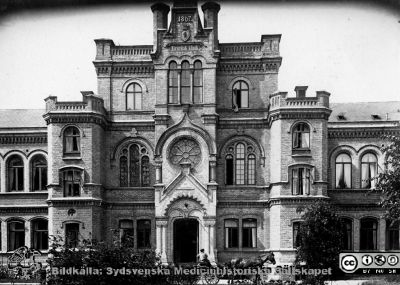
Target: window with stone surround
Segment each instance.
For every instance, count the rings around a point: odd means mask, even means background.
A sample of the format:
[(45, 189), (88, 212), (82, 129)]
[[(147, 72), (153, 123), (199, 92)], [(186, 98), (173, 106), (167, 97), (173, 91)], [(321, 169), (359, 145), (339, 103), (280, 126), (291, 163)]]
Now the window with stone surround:
[(309, 149), (310, 147), (310, 129), (307, 123), (298, 123), (293, 127), (292, 136), (292, 148), (301, 150), (302, 149)]
[(293, 225), (293, 248), (298, 248), (301, 244), (301, 222), (294, 222)]
[(387, 220), (386, 223), (386, 250), (400, 250), (400, 222), (398, 221), (393, 221)]
[(224, 221), (225, 237), (225, 248), (238, 248), (239, 246), (239, 220), (237, 219), (227, 219)]
[(17, 249), (23, 246), (25, 246), (25, 222), (20, 220), (12, 220), (8, 222), (7, 226), (8, 232), (7, 238), (8, 242), (8, 251), (12, 251)]
[(32, 191), (40, 191), (47, 190), (47, 162), (44, 156), (42, 155), (37, 155), (32, 159), (31, 164), (31, 186)]
[(341, 224), (342, 238), (343, 236), (342, 243), (342, 249), (345, 250), (352, 250), (353, 248), (353, 233), (352, 235), (353, 225), (352, 220), (347, 218), (341, 218)]
[(367, 153), (362, 156), (361, 161), (361, 187), (364, 189), (371, 189), (375, 188), (376, 181), (375, 178), (377, 176), (378, 168), (378, 164), (377, 157), (375, 154), (371, 153)]
[(335, 188), (338, 189), (347, 189), (351, 188), (351, 182), (352, 162), (351, 158), (348, 154), (344, 153), (340, 153), (336, 158), (335, 163), (335, 173), (336, 177), (335, 181)]
[(137, 247), (138, 249), (145, 248), (150, 248), (151, 246), (151, 220), (147, 219), (141, 219), (137, 221)]
[(81, 189), (83, 182), (83, 171), (79, 169), (72, 168), (70, 169), (65, 169), (60, 173), (62, 176), (62, 182), (64, 194), (64, 197), (79, 197), (81, 194)]
[(244, 81), (243, 80), (239, 80), (233, 84), (232, 89), (232, 109), (236, 111), (237, 111), (242, 108), (249, 108), (249, 88), (248, 84)]
[(132, 83), (127, 86), (126, 91), (126, 110), (141, 110), (142, 108), (142, 87), (137, 83)]
[(66, 224), (65, 225), (65, 246), (68, 248), (77, 248), (79, 244), (79, 223), (68, 223)]
[(69, 156), (79, 156), (80, 154), (81, 149), (80, 142), (80, 132), (78, 128), (73, 126), (70, 126), (65, 129), (63, 135), (64, 133), (63, 139), (64, 155)]
[(48, 248), (48, 221), (45, 219), (36, 219), (31, 222), (31, 231), (32, 235), (31, 242), (32, 243), (31, 247), (34, 249), (43, 250), (47, 250)]
[(242, 247), (245, 248), (256, 248), (257, 246), (257, 220), (248, 218), (242, 220)]
[(119, 158), (120, 174), (120, 187), (146, 187), (150, 186), (150, 162), (148, 150), (140, 144), (136, 143), (131, 144), (127, 145), (121, 149)]
[(24, 163), (22, 159), (19, 155), (13, 155), (8, 159), (7, 166), (8, 191), (10, 192), (17, 191), (23, 191), (24, 189)]
[(237, 142), (228, 146), (226, 151), (225, 162), (226, 179), (225, 180), (226, 185), (252, 185), (256, 184), (256, 159), (255, 150), (254, 146), (248, 143), (244, 142)]
[(193, 100), (195, 104), (198, 103), (203, 103), (203, 74), (202, 65), (201, 61), (195, 61), (194, 63), (193, 82)]
[(131, 220), (126, 219), (124, 220), (120, 220), (119, 222), (120, 238), (120, 242), (122, 246), (126, 246), (133, 247), (134, 240), (134, 236), (133, 221)]
[(377, 233), (378, 223), (376, 219), (372, 218), (364, 218), (360, 220), (360, 250), (376, 250), (377, 248)]
[(178, 82), (178, 73), (177, 64), (175, 61), (171, 61), (169, 65), (168, 78), (168, 103), (171, 104), (177, 104), (178, 102), (178, 87), (179, 89)]
[(292, 195), (309, 195), (310, 193), (311, 177), (311, 169), (308, 167), (297, 167), (292, 169), (292, 179), (291, 183), (292, 187)]

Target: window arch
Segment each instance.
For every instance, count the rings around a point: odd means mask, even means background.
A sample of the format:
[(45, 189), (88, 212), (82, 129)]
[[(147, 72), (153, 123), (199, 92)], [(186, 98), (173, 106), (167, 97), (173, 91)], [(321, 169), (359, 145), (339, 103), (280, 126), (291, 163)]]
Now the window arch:
[(19, 155), (14, 155), (9, 158), (7, 165), (8, 190), (11, 192), (12, 191), (23, 191), (24, 189), (24, 163), (22, 159)]
[(225, 181), (226, 185), (252, 185), (256, 184), (256, 157), (255, 150), (254, 146), (245, 142), (240, 141), (232, 144), (227, 147), (225, 159), (225, 163), (226, 177)]
[(31, 187), (32, 191), (40, 191), (47, 190), (47, 163), (46, 158), (42, 155), (38, 155), (34, 156), (31, 162)]
[(377, 157), (375, 154), (371, 153), (367, 153), (362, 156), (361, 161), (361, 176), (362, 188), (367, 189), (371, 189), (375, 188), (375, 178), (377, 174), (378, 168), (378, 164)]
[(376, 250), (377, 248), (377, 230), (378, 224), (376, 219), (372, 218), (364, 218), (360, 220), (360, 250)]
[(203, 101), (203, 75), (202, 64), (200, 60), (194, 62), (194, 67), (193, 86), (193, 99), (194, 103), (202, 103)]
[(351, 157), (346, 153), (341, 153), (336, 157), (335, 164), (335, 170), (336, 178), (335, 187), (338, 189), (347, 189), (351, 188), (351, 182), (352, 162)]
[(12, 251), (17, 249), (23, 246), (25, 246), (25, 225), (24, 221), (18, 220), (10, 220), (7, 225), (8, 233), (7, 237), (8, 243), (8, 251)]
[(126, 89), (126, 110), (141, 110), (142, 108), (142, 88), (139, 84), (134, 82), (134, 83), (129, 84)]
[(40, 250), (47, 250), (48, 248), (48, 220), (44, 219), (37, 218), (37, 219), (32, 220), (31, 224), (32, 234), (31, 232), (32, 238), (31, 237), (32, 248)]
[(178, 102), (178, 75), (177, 62), (173, 61), (169, 63), (168, 80), (168, 103), (173, 104), (177, 104)]
[(63, 143), (64, 147), (64, 154), (67, 155), (80, 155), (80, 148), (81, 150), (80, 143), (80, 132), (78, 128), (74, 126), (68, 126), (64, 131), (64, 139)]
[(353, 233), (352, 235), (353, 225), (352, 220), (347, 218), (341, 218), (341, 224), (342, 238), (343, 236), (342, 243), (342, 249), (345, 250), (352, 250), (353, 248)]
[(241, 108), (248, 108), (249, 106), (249, 88), (248, 84), (244, 81), (242, 80), (238, 80), (240, 81), (235, 82), (233, 86), (232, 87), (232, 109), (237, 110)]
[(309, 149), (310, 147), (310, 129), (308, 124), (306, 123), (299, 123), (294, 126), (294, 127), (292, 131), (292, 148), (295, 149)]
[(119, 161), (120, 163), (120, 187), (131, 187), (150, 186), (150, 162), (148, 150), (143, 146), (137, 143), (133, 143), (128, 145), (121, 149)]
[(190, 103), (190, 99), (191, 79), (191, 74), (190, 65), (188, 61), (183, 61), (181, 64), (181, 87), (180, 85), (181, 91), (181, 99), (182, 103)]

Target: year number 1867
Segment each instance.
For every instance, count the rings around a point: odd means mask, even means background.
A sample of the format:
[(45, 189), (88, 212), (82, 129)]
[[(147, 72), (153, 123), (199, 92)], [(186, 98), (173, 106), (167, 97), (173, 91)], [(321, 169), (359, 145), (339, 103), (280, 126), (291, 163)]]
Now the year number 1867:
[(177, 21), (179, 22), (177, 23), (182, 22), (191, 22), (192, 20), (192, 16), (188, 15), (190, 16), (178, 16)]

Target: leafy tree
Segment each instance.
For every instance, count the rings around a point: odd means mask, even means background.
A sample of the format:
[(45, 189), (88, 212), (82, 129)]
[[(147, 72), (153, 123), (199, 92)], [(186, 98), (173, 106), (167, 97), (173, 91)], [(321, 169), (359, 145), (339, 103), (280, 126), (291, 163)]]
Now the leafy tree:
[(378, 174), (377, 179), (376, 190), (382, 191), (382, 199), (380, 205), (386, 209), (386, 217), (392, 221), (396, 221), (400, 220), (400, 137), (396, 136), (384, 136), (388, 143), (384, 145), (381, 149), (386, 156), (385, 165), (384, 169)]
[[(303, 263), (307, 269), (327, 269), (331, 268), (334, 276), (342, 274), (339, 268), (339, 253), (341, 252), (343, 236), (341, 220), (337, 213), (336, 209), (329, 202), (321, 200), (306, 207), (299, 207), (297, 212), (303, 212), (301, 225), (298, 237), (299, 239), (299, 245), (296, 256), (296, 265), (301, 266)], [(305, 275), (305, 279), (312, 284), (323, 284), (321, 280), (334, 277), (332, 276), (321, 275), (314, 277)]]

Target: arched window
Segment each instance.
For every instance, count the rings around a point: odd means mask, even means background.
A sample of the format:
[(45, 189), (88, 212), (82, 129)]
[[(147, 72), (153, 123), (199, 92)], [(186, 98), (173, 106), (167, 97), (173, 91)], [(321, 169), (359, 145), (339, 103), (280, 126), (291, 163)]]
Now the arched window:
[(336, 174), (336, 180), (335, 187), (338, 189), (342, 189), (351, 188), (351, 169), (352, 163), (351, 159), (349, 155), (345, 153), (340, 153), (336, 158), (335, 164)]
[(133, 225), (133, 221), (131, 220), (122, 220), (119, 222), (120, 236), (120, 241), (121, 245), (126, 246), (133, 247), (134, 234)]
[(80, 133), (79, 129), (73, 126), (69, 126), (71, 127), (67, 127), (64, 131), (64, 144), (63, 142), (64, 148), (64, 154), (67, 155), (80, 155)]
[(362, 188), (367, 189), (371, 189), (375, 188), (375, 178), (377, 174), (378, 167), (377, 158), (375, 154), (371, 153), (367, 153), (362, 157), (361, 162), (361, 176)]
[(48, 221), (44, 219), (36, 219), (31, 222), (32, 233), (32, 238), (31, 240), (33, 249), (43, 250), (47, 250), (48, 248)]
[(137, 247), (140, 248), (150, 248), (151, 246), (151, 221), (147, 219), (142, 219), (137, 221), (137, 240), (138, 242)]
[(257, 220), (255, 219), (243, 219), (242, 224), (242, 247), (247, 248), (253, 248), (257, 247)]
[(142, 87), (137, 83), (130, 83), (126, 89), (126, 109), (129, 110), (141, 110), (142, 108)]
[(239, 221), (236, 219), (225, 219), (224, 223), (225, 233), (225, 248), (235, 248), (239, 247)]
[(294, 126), (292, 136), (292, 145), (293, 149), (309, 149), (310, 147), (310, 129), (307, 123), (299, 123)]
[(251, 145), (244, 142), (239, 142), (231, 144), (227, 148), (227, 153), (225, 157), (226, 177), (226, 185), (252, 185), (256, 184), (256, 172), (255, 174), (256, 166), (256, 161), (255, 148)]
[(9, 221), (7, 226), (8, 230), (8, 251), (16, 250), (17, 249), (23, 246), (25, 246), (25, 224), (23, 221), (17, 220), (11, 220), (13, 221)]
[(76, 197), (80, 196), (81, 185), (83, 184), (82, 170), (78, 169), (70, 168), (72, 169), (66, 169), (61, 172), (62, 177), (63, 181), (64, 197)]
[(201, 61), (195, 61), (194, 66), (193, 86), (193, 100), (195, 104), (198, 103), (202, 103), (203, 101), (203, 74), (202, 65)]
[(236, 81), (232, 88), (232, 108), (237, 111), (238, 109), (243, 108), (248, 108), (249, 106), (249, 88), (246, 82), (242, 80)]
[(386, 249), (389, 250), (400, 250), (400, 222), (398, 221), (393, 222), (389, 220), (387, 221), (386, 222)]
[(68, 223), (66, 224), (65, 225), (65, 244), (67, 248), (77, 248), (79, 244), (79, 223)]
[(37, 155), (32, 159), (31, 164), (31, 180), (32, 178), (31, 186), (33, 191), (40, 191), (47, 190), (47, 162), (44, 156), (40, 155)]
[(352, 222), (351, 220), (346, 218), (342, 218), (341, 220), (341, 224), (342, 228), (341, 228), (343, 240), (342, 241), (342, 249), (345, 250), (352, 250), (353, 246), (353, 241), (352, 226)]
[(9, 158), (7, 165), (7, 170), (8, 186), (8, 190), (11, 191), (23, 191), (24, 189), (24, 165), (23, 161), (20, 156), (16, 155), (14, 155)]
[(297, 167), (292, 169), (292, 194), (295, 195), (308, 195), (310, 194), (311, 182), (311, 169), (308, 167)]
[(150, 164), (149, 155), (147, 149), (143, 146), (139, 144), (134, 143), (126, 146), (121, 150), (119, 159), (120, 165), (120, 187), (131, 187), (150, 186)]
[(173, 61), (169, 63), (168, 82), (168, 103), (173, 104), (177, 104), (178, 102), (178, 74), (177, 63)]
[(295, 248), (300, 247), (301, 243), (301, 222), (294, 222), (293, 225), (293, 248)]
[(377, 248), (377, 224), (378, 226), (376, 219), (370, 218), (364, 218), (360, 220), (360, 250), (376, 250)]
[(183, 61), (181, 65), (181, 102), (184, 103), (190, 103), (190, 93), (191, 85), (190, 66), (189, 62), (185, 61)]

